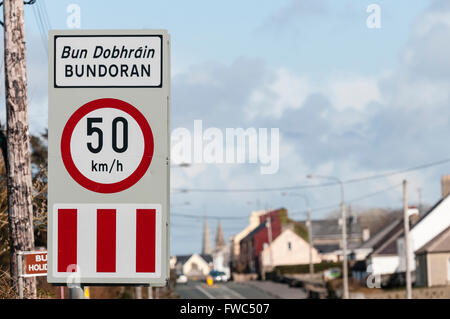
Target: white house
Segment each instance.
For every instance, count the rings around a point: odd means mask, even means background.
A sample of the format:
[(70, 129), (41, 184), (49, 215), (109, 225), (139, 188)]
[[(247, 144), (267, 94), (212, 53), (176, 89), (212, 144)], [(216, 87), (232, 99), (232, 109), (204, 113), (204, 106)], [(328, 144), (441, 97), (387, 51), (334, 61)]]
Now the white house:
[(403, 232), (403, 219), (397, 219), (391, 223), (361, 246), (358, 250), (360, 250), (360, 255), (363, 252), (370, 252), (366, 258), (367, 269), (364, 273), (364, 277), (367, 273), (375, 275), (389, 275), (398, 272), (399, 264), (399, 258), (397, 246), (397, 240)]
[[(416, 266), (415, 259), (415, 253), (427, 243), (450, 226), (450, 196), (446, 196), (441, 200), (424, 215), (420, 218), (416, 224), (411, 227), (409, 234), (410, 252), (409, 256), (411, 271), (414, 271)], [(404, 239), (403, 235), (397, 240), (398, 251), (400, 259), (399, 264), (399, 271), (403, 273), (406, 269), (404, 243)]]
[[(288, 265), (309, 264), (309, 244), (292, 230), (287, 228), (282, 231), (282, 233), (273, 241), (271, 246), (266, 244), (260, 255), (260, 261), (262, 265), (262, 269), (269, 269), (273, 266), (284, 265)], [(313, 247), (312, 252), (312, 259), (313, 263), (320, 263), (321, 259), (317, 250)]]
[[(404, 234), (403, 220), (399, 220), (383, 238), (381, 245), (368, 255), (366, 263), (368, 268), (367, 271), (375, 275), (387, 275), (397, 273), (405, 272), (406, 268), (405, 263)], [(409, 263), (411, 271), (414, 271), (416, 266), (415, 253), (428, 242), (450, 226), (450, 196), (446, 196), (437, 203), (427, 212), (411, 227), (409, 235), (410, 247)], [(418, 211), (415, 209), (410, 209), (409, 216), (413, 215)]]
[(190, 255), (176, 256), (176, 264), (175, 269), (176, 267), (178, 273), (182, 273), (188, 277), (203, 277), (208, 275), (212, 268), (212, 257), (209, 255), (200, 255), (196, 253)]
[(214, 251), (212, 256), (213, 258), (213, 269), (219, 271), (224, 272), (227, 276), (228, 280), (231, 276), (230, 265), (230, 247), (231, 246), (227, 245), (215, 251)]

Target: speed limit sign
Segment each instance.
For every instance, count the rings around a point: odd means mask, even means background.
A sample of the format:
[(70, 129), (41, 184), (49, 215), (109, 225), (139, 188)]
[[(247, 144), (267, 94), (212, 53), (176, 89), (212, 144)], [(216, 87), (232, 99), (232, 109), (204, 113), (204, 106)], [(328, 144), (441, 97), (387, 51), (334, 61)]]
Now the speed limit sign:
[(102, 193), (114, 193), (122, 191), (134, 185), (147, 171), (152, 159), (154, 148), (153, 134), (145, 117), (133, 106), (121, 100), (109, 98), (104, 98), (88, 102), (77, 110), (68, 120), (62, 134), (61, 143), (61, 153), (64, 164), (71, 177), (82, 186), (92, 191)]
[(75, 281), (86, 284), (150, 284), (154, 286), (165, 286), (169, 276), (169, 140), (169, 111), (170, 91), (169, 34), (163, 30), (111, 31), (52, 31), (49, 43), (49, 112), (48, 267), (48, 282), (64, 284)]

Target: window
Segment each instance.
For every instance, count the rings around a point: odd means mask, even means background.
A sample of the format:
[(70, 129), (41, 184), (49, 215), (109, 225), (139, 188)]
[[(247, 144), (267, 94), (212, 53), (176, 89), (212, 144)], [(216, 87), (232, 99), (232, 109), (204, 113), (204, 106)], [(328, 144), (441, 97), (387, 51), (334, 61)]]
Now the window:
[(291, 242), (288, 242), (288, 250), (291, 251), (292, 247)]

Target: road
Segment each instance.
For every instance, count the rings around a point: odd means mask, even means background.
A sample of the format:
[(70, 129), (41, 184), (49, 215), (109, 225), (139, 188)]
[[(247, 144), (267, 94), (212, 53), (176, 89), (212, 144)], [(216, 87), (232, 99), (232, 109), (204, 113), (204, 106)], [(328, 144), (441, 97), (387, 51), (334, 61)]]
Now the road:
[(183, 285), (178, 284), (176, 287), (176, 293), (183, 299), (272, 299), (277, 298), (300, 299), (306, 298), (305, 292), (299, 288), (290, 288), (288, 285), (266, 281), (255, 281), (240, 283), (231, 282), (223, 283), (216, 283), (210, 287), (203, 282), (193, 282), (191, 281)]

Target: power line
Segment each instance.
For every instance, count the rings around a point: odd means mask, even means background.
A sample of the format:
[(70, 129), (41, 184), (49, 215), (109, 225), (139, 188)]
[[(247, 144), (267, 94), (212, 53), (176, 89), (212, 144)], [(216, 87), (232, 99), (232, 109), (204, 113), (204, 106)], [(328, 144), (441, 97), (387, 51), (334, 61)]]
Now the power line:
[[(207, 189), (203, 188), (173, 188), (172, 191), (177, 192), (185, 193), (190, 192), (235, 192), (239, 193), (250, 192), (263, 192), (282, 191), (293, 190), (306, 189), (319, 188), (336, 185), (336, 182), (325, 182), (327, 183), (315, 184), (308, 184), (293, 186), (282, 187), (268, 188), (252, 188), (230, 189), (217, 189), (211, 188)], [(450, 162), (450, 158), (446, 158), (438, 161), (416, 166), (391, 172), (384, 173), (367, 176), (359, 178), (355, 178), (343, 181), (344, 184), (348, 184), (371, 180), (384, 178), (408, 172), (413, 171), (424, 169), (431, 167), (445, 164)]]
[[(33, 11), (40, 34), (44, 49), (48, 57), (48, 47), (47, 49), (48, 42), (48, 37), (47, 39), (48, 30), (52, 28), (51, 27), (50, 21), (44, 1), (43, 0), (41, 1), (37, 1), (33, 7)], [(41, 5), (42, 2), (42, 7)]]
[[(208, 215), (207, 217), (208, 219), (223, 220), (233, 220), (244, 219), (248, 219), (248, 216), (212, 216)], [(170, 215), (172, 216), (179, 217), (192, 218), (199, 219), (203, 219), (204, 217), (204, 216), (189, 214), (184, 214), (174, 213)]]
[[(401, 183), (400, 183), (378, 191), (367, 194), (364, 195), (350, 200), (345, 201), (347, 204), (352, 203), (366, 199), (394, 189), (397, 188), (403, 184)], [(338, 203), (335, 203), (337, 204), (330, 205), (314, 208), (311, 209), (311, 212), (317, 211), (330, 210), (328, 209), (338, 208), (342, 204)], [(307, 211), (297, 211), (292, 213), (289, 215), (294, 215), (302, 213), (304, 213)]]
[[(403, 184), (397, 184), (387, 188), (366, 194), (359, 197), (348, 200), (346, 203), (352, 203), (366, 199), (386, 192), (397, 188)], [(208, 215), (208, 219), (219, 220), (239, 220), (248, 219), (248, 216), (214, 216)], [(196, 219), (202, 219), (205, 217), (199, 215), (179, 213), (174, 213), (170, 216), (189, 218)], [(313, 208), (312, 207), (311, 212), (327, 210), (339, 207), (340, 203), (330, 205)], [(292, 216), (306, 212), (304, 211), (297, 211), (289, 214), (289, 216)]]

